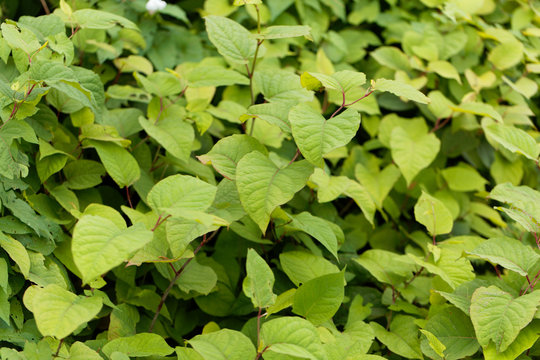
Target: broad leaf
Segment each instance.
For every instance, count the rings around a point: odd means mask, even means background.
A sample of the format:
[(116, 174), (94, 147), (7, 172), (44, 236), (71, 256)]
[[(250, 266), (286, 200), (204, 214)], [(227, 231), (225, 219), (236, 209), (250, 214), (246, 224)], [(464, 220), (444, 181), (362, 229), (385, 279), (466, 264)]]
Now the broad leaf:
[(424, 104), (428, 104), (431, 100), (426, 96), (422, 93), (410, 85), (399, 81), (394, 80), (382, 79), (377, 79), (372, 86), (374, 90), (393, 93), (394, 95), (402, 97), (408, 100), (412, 100)]
[(255, 308), (266, 308), (275, 303), (276, 296), (273, 292), (273, 287), (275, 279), (271, 269), (261, 256), (253, 249), (248, 249), (246, 264), (246, 277), (243, 282), (243, 291), (252, 301)]
[(147, 201), (151, 208), (159, 214), (170, 214), (183, 217), (189, 217), (189, 212), (203, 212), (211, 206), (214, 200), (217, 190), (216, 186), (207, 183), (194, 177), (186, 175), (174, 175), (166, 178), (154, 185), (148, 194)]
[(124, 148), (112, 142), (107, 142), (91, 140), (84, 140), (87, 142), (93, 147), (95, 148), (107, 172), (117, 184), (120, 187), (132, 186), (140, 177), (140, 169), (138, 164), (134, 157)]
[(197, 157), (203, 164), (210, 164), (222, 175), (228, 179), (235, 180), (236, 176), (236, 168), (241, 158), (245, 155), (253, 151), (258, 151), (266, 155), (267, 151), (265, 147), (252, 137), (245, 135), (233, 135), (222, 139), (215, 144), (211, 151), (204, 155), (201, 155)]
[(306, 104), (299, 104), (291, 109), (289, 113), (289, 120), (291, 124), (293, 137), (304, 157), (313, 164), (320, 167), (324, 166), (323, 156), (337, 148), (346, 145), (355, 135), (358, 130), (360, 123), (360, 114), (355, 110), (349, 109), (334, 118), (327, 120), (314, 109)]
[(535, 291), (529, 294), (521, 296), (515, 299), (508, 293), (501, 290), (495, 286), (478, 288), (474, 293), (471, 300), (470, 316), (475, 329), (478, 341), (482, 347), (487, 347), (492, 340), (497, 351), (501, 352), (505, 351), (518, 335), (520, 330), (530, 323), (535, 313), (540, 301), (540, 291)]
[(316, 325), (321, 324), (330, 319), (337, 311), (341, 305), (344, 295), (344, 272), (330, 274), (315, 278), (308, 281), (299, 287), (295, 293), (293, 305), (293, 312), (306, 318)]
[[(324, 219), (314, 216), (307, 212), (303, 212), (299, 214), (291, 216), (292, 220), (288, 226), (303, 231), (307, 233), (316, 239), (338, 260), (337, 250), (338, 252), (338, 238), (332, 228), (331, 223)], [(342, 231), (338, 226), (337, 230), (340, 234), (339, 238), (344, 239)]]
[(482, 125), (487, 137), (499, 144), (511, 152), (520, 154), (536, 162), (540, 153), (540, 149), (535, 139), (526, 132), (516, 127), (498, 123), (488, 124), (483, 122)]
[(42, 288), (35, 286), (28, 288), (24, 298), (25, 304), (34, 314), (36, 321), (36, 325), (43, 336), (50, 336), (60, 339), (67, 337), (81, 325), (93, 319), (102, 308), (102, 298), (98, 296), (89, 297), (83, 296), (78, 296), (54, 284)]
[(296, 317), (282, 317), (265, 322), (261, 328), (261, 342), (263, 347), (268, 346), (267, 350), (264, 355), (265, 359), (274, 360), (283, 359), (286, 355), (305, 359), (318, 360), (322, 360), (326, 359), (324, 351), (316, 329), (309, 321)]
[(415, 219), (426, 227), (429, 233), (434, 236), (437, 235), (449, 233), (452, 229), (453, 225), (453, 219), (452, 215), (446, 206), (439, 200), (424, 192), (422, 194), (418, 200), (414, 208)]
[(204, 360), (237, 360), (254, 359), (256, 355), (256, 350), (250, 339), (241, 332), (228, 329), (224, 329), (217, 331), (202, 335), (199, 335), (189, 340), (189, 344), (201, 355)]
[(503, 267), (516, 272), (523, 276), (527, 276), (529, 272), (533, 270), (540, 259), (540, 255), (533, 250), (530, 246), (526, 245), (515, 239), (504, 237), (490, 239), (485, 241), (473, 250), (468, 252), (468, 254), (476, 256)]
[(433, 133), (425, 134), (412, 135), (401, 127), (397, 127), (392, 130), (390, 144), (392, 157), (398, 166), (409, 186), (419, 172), (430, 165), (436, 157), (440, 148), (440, 141)]
[(257, 45), (257, 40), (253, 38), (250, 32), (241, 25), (230, 19), (218, 16), (205, 16), (206, 23), (206, 27), (210, 41), (214, 44), (220, 54), (232, 61), (241, 64), (247, 64), (249, 59), (254, 56)]
[[(122, 223), (113, 222), (105, 211), (99, 211), (93, 214), (86, 211), (75, 226), (73, 234), (72, 246), (73, 260), (82, 275), (83, 283), (88, 283), (104, 273), (126, 261), (138, 250), (152, 240), (153, 233), (146, 229), (142, 223), (138, 223), (128, 228), (121, 219)], [(110, 208), (109, 212), (117, 212)]]
[(270, 219), (271, 214), (278, 206), (287, 202), (300, 190), (304, 187), (308, 178), (313, 171), (313, 167), (305, 161), (301, 161), (295, 162), (282, 168), (275, 165), (268, 157), (257, 151), (253, 151), (246, 155), (239, 161), (236, 172), (238, 193), (243, 206), (248, 214), (259, 226), (262, 232), (265, 232)]
[(102, 352), (109, 357), (114, 352), (120, 352), (132, 357), (138, 357), (155, 355), (158, 356), (165, 356), (171, 354), (174, 350), (166, 342), (162, 337), (156, 334), (148, 333), (140, 333), (133, 336), (117, 338), (109, 342), (102, 348)]

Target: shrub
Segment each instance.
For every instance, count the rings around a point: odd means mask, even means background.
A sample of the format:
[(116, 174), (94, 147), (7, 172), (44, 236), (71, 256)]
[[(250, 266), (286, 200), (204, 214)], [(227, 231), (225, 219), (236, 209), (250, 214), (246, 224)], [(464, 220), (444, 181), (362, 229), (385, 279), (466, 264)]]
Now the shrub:
[(536, 119), (540, 43), (536, 2), (483, 0), (361, 1), (226, 0), (182, 1), (176, 4), (157, 1), (62, 0), (45, 5), (42, 17), (18, 1), (4, 3), (2, 14), (12, 17), (1, 24), (0, 51), (0, 329), (1, 359), (127, 359), (131, 357), (198, 359), (314, 359), (318, 360), (411, 359), (528, 359), (538, 355), (540, 290), (534, 290), (540, 278), (540, 202)]

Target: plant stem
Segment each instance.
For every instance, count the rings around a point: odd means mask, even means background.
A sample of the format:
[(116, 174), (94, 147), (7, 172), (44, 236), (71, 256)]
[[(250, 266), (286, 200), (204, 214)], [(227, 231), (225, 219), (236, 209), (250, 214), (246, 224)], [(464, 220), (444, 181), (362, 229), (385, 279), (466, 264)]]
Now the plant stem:
[(64, 339), (60, 339), (57, 349), (54, 355), (52, 356), (55, 358), (59, 356), (59, 353), (61, 349), (61, 347), (63, 343)]
[(193, 257), (189, 258), (181, 267), (178, 271), (174, 271), (175, 275), (173, 279), (170, 282), (167, 288), (163, 294), (157, 308), (148, 330), (148, 332), (152, 332), (163, 305), (174, 285), (190, 262), (194, 259), (196, 255), (207, 242), (208, 242), (218, 233), (219, 229), (215, 231), (207, 238), (207, 234), (203, 235), (203, 239), (196, 249), (195, 249), (193, 253)]
[(262, 312), (262, 308), (260, 306), (259, 308), (257, 318), (257, 355), (256, 360), (259, 356), (260, 338), (260, 321)]
[(50, 14), (50, 11), (47, 4), (45, 0), (40, 0), (41, 3), (44, 10), (47, 16), (48, 15)]
[(297, 149), (294, 156), (288, 164), (287, 166), (291, 165), (298, 157), (300, 153), (300, 151), (297, 147)]
[(127, 186), (125, 187), (127, 200), (130, 207), (131, 208), (133, 209), (133, 207), (130, 194), (129, 189), (129, 187)]
[[(253, 77), (256, 65), (257, 58), (260, 47), (264, 40), (265, 39), (258, 39), (251, 68), (250, 70), (246, 63), (246, 69), (249, 80), (250, 95), (251, 101), (251, 105), (255, 105), (255, 99), (253, 87)], [(261, 24), (260, 11), (258, 6), (254, 5), (256, 10), (257, 18), (257, 33), (260, 34), (261, 32)], [(252, 124), (249, 135), (252, 136), (254, 127), (255, 118), (252, 118)], [(245, 132), (245, 126), (243, 126)]]

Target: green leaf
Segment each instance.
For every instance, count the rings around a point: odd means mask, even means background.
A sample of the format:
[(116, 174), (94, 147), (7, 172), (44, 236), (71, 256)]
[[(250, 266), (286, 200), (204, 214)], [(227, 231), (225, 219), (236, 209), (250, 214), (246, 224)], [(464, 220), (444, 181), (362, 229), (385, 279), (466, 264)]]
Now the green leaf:
[(224, 17), (211, 15), (205, 17), (206, 27), (210, 41), (214, 44), (220, 54), (226, 58), (236, 63), (243, 64), (247, 64), (250, 58), (255, 55), (257, 44), (257, 40), (253, 38), (250, 32), (241, 25), (230, 19)]
[(523, 56), (524, 48), (523, 44), (519, 41), (515, 40), (516, 41), (511, 41), (500, 44), (493, 48), (488, 55), (488, 60), (494, 64), (498, 69), (503, 70), (507, 69), (516, 65), (522, 60)]
[(300, 251), (287, 251), (289, 252), (284, 252), (279, 255), (280, 263), (284, 271), (292, 282), (297, 286), (315, 278), (328, 274), (337, 273), (339, 272), (339, 268), (323, 257), (306, 252)]
[(82, 296), (78, 296), (54, 284), (42, 288), (35, 286), (29, 287), (26, 292), (24, 298), (25, 304), (34, 314), (37, 326), (40, 332), (44, 336), (51, 336), (58, 339), (62, 339), (68, 336), (80, 326), (91, 320), (98, 314), (102, 307), (102, 298), (97, 296), (90, 297)]
[(245, 155), (253, 151), (258, 151), (261, 153), (266, 155), (268, 153), (265, 147), (258, 141), (254, 138), (247, 135), (242, 135), (237, 134), (220, 139), (207, 154), (198, 156), (196, 157), (204, 164), (211, 164), (215, 169), (215, 170), (226, 178), (232, 180), (236, 180), (236, 168), (240, 160)]
[(267, 101), (271, 103), (276, 102), (290, 102), (295, 103), (309, 101), (313, 100), (313, 93), (303, 88), (301, 84), (299, 76), (292, 72), (283, 70), (271, 70), (263, 69), (255, 72), (253, 79), (256, 86), (264, 96)]
[(408, 100), (412, 100), (424, 104), (428, 104), (431, 100), (426, 96), (422, 93), (410, 85), (399, 81), (394, 80), (382, 79), (377, 79), (372, 85), (373, 90), (377, 91), (388, 92), (393, 94), (404, 98)]
[(162, 337), (156, 334), (150, 333), (140, 333), (133, 336), (117, 338), (109, 342), (102, 347), (102, 352), (109, 357), (114, 352), (120, 352), (132, 357), (153, 356), (166, 356), (172, 353), (174, 349), (170, 347)]
[(441, 60), (437, 60), (435, 61), (430, 61), (428, 65), (428, 71), (437, 73), (439, 75), (445, 78), (452, 79), (456, 80), (458, 83), (462, 83), (458, 72), (454, 66), (450, 62)]
[(454, 191), (459, 191), (463, 192), (470, 191), (484, 191), (487, 181), (472, 167), (468, 165), (464, 164), (459, 164), (458, 166), (448, 167), (442, 170), (442, 175), (446, 181), (450, 189)]
[(315, 325), (319, 325), (332, 318), (343, 302), (344, 294), (344, 272), (329, 274), (309, 280), (299, 287), (295, 293), (293, 305), (293, 312), (304, 317), (309, 320)]
[(225, 86), (237, 84), (242, 85), (249, 85), (249, 79), (243, 75), (233, 70), (227, 69), (220, 66), (206, 65), (204, 66), (197, 66), (188, 73), (186, 77), (190, 87), (221, 86)]
[(107, 172), (117, 184), (120, 187), (132, 186), (140, 177), (140, 169), (138, 164), (134, 157), (125, 149), (119, 145), (111, 142), (106, 142), (91, 140), (85, 140), (89, 145), (95, 148)]
[(258, 224), (262, 232), (265, 232), (270, 219), (271, 213), (279, 206), (291, 200), (295, 193), (302, 189), (305, 185), (307, 180), (313, 171), (313, 167), (305, 161), (298, 161), (281, 168), (275, 165), (269, 158), (257, 151), (253, 151), (244, 156), (238, 163), (236, 174), (237, 180), (237, 187), (241, 202), (249, 216)]
[(540, 291), (535, 291), (529, 294), (521, 296), (515, 299), (508, 293), (501, 290), (495, 286), (478, 288), (473, 294), (471, 301), (470, 313), (471, 319), (475, 329), (478, 341), (483, 348), (487, 347), (492, 340), (498, 353), (506, 350), (511, 343), (515, 340), (519, 333), (533, 318), (540, 300)]
[[(432, 334), (445, 346), (444, 355), (437, 353), (438, 356), (443, 357), (448, 360), (455, 360), (475, 354), (478, 350), (479, 346), (475, 336), (474, 329), (469, 317), (454, 307), (448, 307), (438, 312), (427, 320), (424, 331), (428, 331)], [(431, 352), (428, 348), (428, 341), (421, 339), (421, 347), (425, 354), (429, 356)]]
[(393, 285), (397, 285), (402, 282), (407, 278), (411, 277), (415, 267), (414, 261), (407, 256), (403, 255), (399, 255), (389, 251), (377, 249), (371, 249), (363, 252), (355, 261), (371, 273), (378, 281)]
[(102, 178), (105, 174), (105, 169), (101, 163), (90, 160), (80, 159), (68, 163), (63, 169), (64, 174), (66, 178), (64, 185), (70, 189), (77, 190), (85, 189), (94, 187), (102, 182)]
[(99, 355), (97, 351), (92, 349), (83, 343), (78, 341), (71, 345), (70, 349), (69, 358), (71, 360), (103, 360), (103, 358)]
[[(91, 214), (86, 211), (75, 226), (73, 233), (72, 247), (73, 259), (82, 276), (83, 283), (87, 284), (99, 276), (126, 261), (138, 250), (152, 240), (153, 233), (145, 228), (141, 222), (127, 228), (123, 219), (121, 225), (117, 222), (113, 222), (107, 212), (101, 211)], [(111, 209), (109, 211), (117, 212)]]
[(9, 236), (6, 235), (0, 231), (0, 247), (6, 251), (11, 259), (18, 265), (21, 272), (27, 279), (30, 271), (30, 259), (27, 251), (25, 247), (18, 241)]
[(414, 318), (410, 316), (400, 315), (396, 315), (393, 319), (390, 325), (390, 331), (385, 330), (382, 326), (374, 322), (369, 323), (371, 327), (374, 331), (376, 336), (383, 344), (387, 346), (389, 350), (397, 354), (405, 357), (409, 359), (424, 359), (420, 347), (420, 343), (418, 337), (418, 329), (414, 322)]
[(501, 208), (504, 212), (526, 229), (531, 232), (538, 232), (540, 225), (540, 207), (537, 205), (540, 204), (540, 192), (537, 191), (527, 186), (515, 186), (509, 183), (505, 183), (496, 186), (490, 193), (490, 198), (504, 203), (510, 206), (510, 208)]
[(443, 357), (444, 355), (444, 350), (446, 350), (446, 346), (432, 333), (426, 330), (422, 329), (420, 329), (420, 331), (427, 339), (430, 347), (435, 351), (437, 355)]
[(182, 161), (186, 162), (190, 156), (193, 141), (195, 137), (193, 127), (182, 119), (177, 117), (167, 116), (156, 122), (147, 119), (143, 117), (139, 117), (139, 123), (149, 136), (153, 138), (171, 154)]
[(274, 304), (277, 296), (273, 293), (274, 275), (266, 262), (258, 255), (256, 251), (252, 249), (248, 249), (246, 264), (246, 277), (243, 282), (243, 291), (252, 301), (255, 308), (266, 308)]
[(296, 317), (282, 317), (265, 322), (261, 328), (261, 346), (264, 348), (268, 346), (263, 358), (270, 360), (276, 360), (283, 359), (287, 356), (315, 360), (321, 360), (326, 359), (325, 353), (316, 329), (309, 321)]
[(191, 241), (195, 240), (196, 238), (216, 229), (218, 227), (211, 226), (209, 227), (194, 220), (179, 218), (171, 218), (165, 223), (166, 227), (167, 239), (173, 258), (177, 258), (183, 255)]
[(406, 72), (410, 70), (409, 59), (399, 48), (391, 46), (381, 46), (376, 49), (372, 52), (370, 54), (378, 63), (389, 68), (396, 70), (402, 70)]
[(138, 27), (131, 21), (123, 17), (110, 12), (103, 11), (92, 9), (81, 9), (73, 12), (72, 17), (73, 22), (82, 28), (93, 29), (110, 29), (118, 24), (128, 29), (138, 30)]
[(427, 228), (428, 232), (433, 236), (449, 233), (452, 229), (453, 225), (453, 218), (451, 213), (445, 205), (441, 201), (425, 192), (422, 192), (422, 194), (418, 200), (414, 208), (415, 219)]
[(133, 73), (133, 75), (146, 91), (157, 96), (161, 98), (181, 93), (185, 89), (185, 85), (181, 79), (172, 73), (160, 71), (152, 72), (147, 78), (138, 73)]
[(284, 132), (288, 134), (292, 132), (290, 123), (289, 122), (288, 115), (293, 103), (288, 101), (280, 101), (282, 102), (274, 101), (276, 102), (269, 103), (257, 104), (249, 107), (248, 111), (248, 115), (254, 115), (272, 125), (276, 125)]
[(254, 359), (256, 356), (256, 351), (254, 346), (250, 339), (241, 332), (228, 329), (223, 329), (218, 331), (196, 336), (187, 342), (201, 355), (204, 360), (239, 360)]
[(516, 127), (498, 123), (494, 123), (488, 126), (486, 122), (482, 122), (482, 127), (487, 137), (493, 141), (499, 144), (511, 152), (520, 154), (536, 162), (540, 153), (540, 149), (535, 139), (526, 132)]
[(408, 185), (409, 185), (419, 172), (430, 165), (436, 157), (439, 151), (441, 143), (434, 133), (427, 134), (427, 133), (412, 135), (404, 129), (400, 127), (396, 127), (392, 130), (390, 143), (392, 156), (393, 159), (400, 169)]
[(483, 103), (475, 102), (467, 102), (469, 103), (464, 103), (457, 106), (450, 106), (451, 110), (457, 112), (473, 114), (482, 116), (486, 116), (498, 121), (501, 122), (503, 121), (501, 116), (491, 105)]
[(2, 35), (3, 39), (8, 43), (10, 47), (16, 49), (20, 49), (28, 55), (39, 49), (41, 45), (35, 35), (30, 31), (24, 28), (19, 31), (15, 25), (6, 23), (1, 24)]
[(371, 195), (364, 186), (353, 180), (345, 176), (328, 176), (321, 168), (317, 168), (309, 180), (318, 186), (317, 192), (318, 202), (328, 202), (334, 200), (343, 194), (353, 199), (360, 208), (369, 222), (373, 225), (373, 223), (376, 207)]
[(355, 176), (361, 184), (365, 187), (378, 209), (383, 209), (383, 202), (390, 192), (401, 174), (399, 170), (395, 165), (391, 164), (379, 172), (375, 173), (359, 163), (355, 168)]
[(304, 25), (276, 25), (266, 27), (261, 33), (257, 35), (258, 38), (267, 39), (274, 39), (291, 38), (303, 36), (311, 40), (311, 27)]
[(472, 251), (466, 252), (471, 255), (477, 256), (494, 264), (497, 264), (505, 268), (516, 272), (523, 276), (526, 276), (533, 270), (540, 259), (540, 255), (533, 250), (530, 246), (524, 244), (517, 240), (506, 237), (500, 237), (487, 240), (482, 243)]
[[(303, 212), (299, 214), (291, 216), (292, 221), (288, 226), (302, 231), (310, 235), (316, 239), (339, 261), (337, 252), (338, 250), (338, 239), (335, 232), (332, 230), (331, 223), (324, 219), (312, 215), (308, 212)], [(342, 239), (344, 238), (341, 228), (337, 228), (340, 234)]]
[(163, 216), (165, 214), (173, 214), (177, 216), (188, 215), (188, 212), (203, 212), (209, 208), (212, 204), (216, 195), (217, 187), (189, 175), (173, 175), (162, 180), (152, 187), (147, 197), (147, 201), (150, 207), (157, 213)]
[(498, 352), (495, 345), (491, 342), (483, 350), (485, 360), (513, 360), (518, 358), (520, 354), (531, 348), (533, 346), (540, 336), (540, 321), (533, 321), (532, 323), (521, 330), (516, 338), (504, 352)]
[(293, 136), (303, 156), (310, 162), (316, 166), (322, 167), (324, 164), (323, 156), (337, 148), (346, 145), (355, 136), (360, 124), (360, 115), (356, 110), (348, 109), (341, 114), (331, 119), (327, 120), (314, 109), (306, 104), (299, 104), (291, 109), (289, 115), (289, 120), (291, 124)]

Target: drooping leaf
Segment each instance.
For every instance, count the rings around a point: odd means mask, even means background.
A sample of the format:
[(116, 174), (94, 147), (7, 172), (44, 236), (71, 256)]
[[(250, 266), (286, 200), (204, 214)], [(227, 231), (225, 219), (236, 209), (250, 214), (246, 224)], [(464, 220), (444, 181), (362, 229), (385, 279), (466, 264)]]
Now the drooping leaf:
[[(292, 216), (292, 220), (289, 226), (305, 232), (307, 233), (319, 241), (337, 260), (338, 258), (337, 252), (338, 250), (338, 239), (334, 231), (332, 230), (331, 225), (327, 220), (314, 216), (307, 212), (303, 212)], [(342, 232), (340, 228), (338, 230), (341, 234), (340, 238), (343, 238)]]
[(452, 229), (453, 225), (453, 219), (452, 215), (446, 206), (441, 201), (423, 191), (414, 208), (415, 219), (426, 227), (429, 233), (434, 236), (437, 235), (449, 233)]
[(540, 255), (535, 252), (531, 247), (523, 244), (519, 241), (508, 237), (499, 237), (486, 240), (472, 251), (468, 252), (468, 254), (476, 256), (503, 267), (516, 272), (523, 276), (527, 276), (533, 269), (540, 259)]
[(93, 147), (95, 148), (107, 172), (113, 179), (119, 187), (123, 187), (130, 186), (138, 180), (140, 176), (140, 169), (138, 164), (134, 157), (125, 149), (119, 145), (109, 142), (90, 140), (84, 140), (87, 142)]
[(389, 331), (385, 330), (382, 326), (374, 322), (369, 323), (371, 327), (374, 331), (376, 336), (383, 344), (387, 346), (390, 351), (410, 359), (424, 359), (420, 347), (420, 340), (418, 337), (418, 327), (413, 323), (414, 318), (404, 315), (397, 315), (393, 318)]
[(307, 252), (297, 251), (282, 252), (279, 257), (281, 266), (282, 266), (283, 270), (294, 284), (298, 286), (312, 279), (328, 274), (339, 272), (339, 268), (324, 258)]
[(246, 269), (247, 275), (243, 282), (243, 291), (252, 301), (255, 308), (266, 308), (274, 304), (277, 296), (273, 293), (274, 275), (270, 268), (263, 258), (252, 249), (248, 249), (248, 252), (246, 262)]
[(372, 86), (374, 90), (378, 91), (389, 92), (397, 96), (403, 97), (408, 100), (412, 100), (424, 104), (428, 104), (431, 100), (426, 96), (422, 93), (410, 85), (399, 81), (394, 80), (382, 79), (377, 79)]
[(193, 127), (182, 119), (175, 117), (169, 116), (154, 122), (143, 117), (139, 117), (139, 122), (143, 129), (172, 155), (185, 162), (187, 161), (191, 153), (192, 144), (195, 137)]
[(540, 149), (535, 139), (530, 135), (524, 131), (516, 127), (498, 123), (495, 123), (488, 125), (483, 122), (482, 125), (487, 137), (493, 140), (511, 152), (520, 154), (534, 161), (537, 161), (540, 153)]

